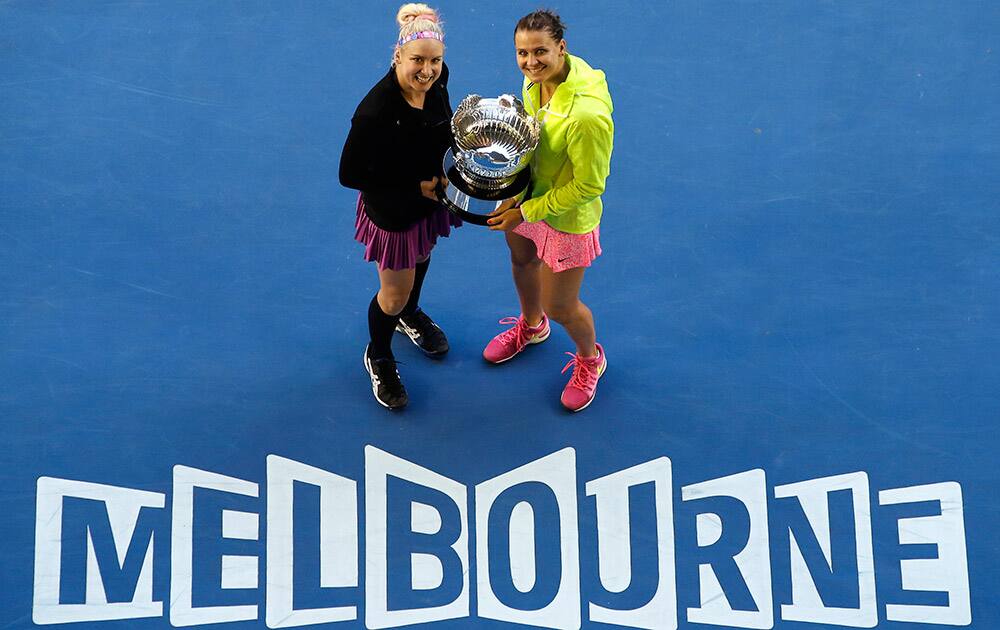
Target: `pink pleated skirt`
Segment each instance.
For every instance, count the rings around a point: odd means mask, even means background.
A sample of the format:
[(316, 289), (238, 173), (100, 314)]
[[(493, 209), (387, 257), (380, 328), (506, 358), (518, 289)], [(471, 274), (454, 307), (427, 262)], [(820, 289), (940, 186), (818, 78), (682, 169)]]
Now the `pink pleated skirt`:
[(442, 207), (437, 211), (403, 231), (395, 232), (382, 229), (373, 223), (364, 211), (363, 195), (358, 195), (355, 240), (365, 246), (363, 259), (378, 263), (379, 269), (400, 270), (414, 268), (418, 259), (423, 259), (429, 255), (439, 237), (449, 237), (452, 228), (462, 226), (462, 221)]
[(599, 225), (590, 232), (582, 234), (565, 233), (554, 229), (543, 220), (531, 223), (523, 222), (512, 232), (529, 239), (535, 243), (538, 258), (545, 262), (553, 272), (559, 272), (574, 268), (591, 266), (593, 260), (602, 254), (599, 235), (600, 231)]

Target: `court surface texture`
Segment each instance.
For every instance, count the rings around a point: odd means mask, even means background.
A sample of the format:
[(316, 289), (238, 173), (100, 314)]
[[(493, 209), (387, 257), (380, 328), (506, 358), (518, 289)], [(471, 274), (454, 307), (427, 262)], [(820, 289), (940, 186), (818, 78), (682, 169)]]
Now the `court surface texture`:
[[(452, 352), (433, 362), (399, 334), (393, 344), (411, 404), (397, 414), (376, 405), (362, 359), (376, 274), (353, 239), (356, 192), (338, 185), (338, 161), (355, 106), (389, 66), (398, 4), (321, 1), (5, 1), (0, 2), (0, 551), (0, 628), (298, 627), (583, 628), (1000, 628), (997, 435), (1000, 404), (1000, 3), (754, 0), (562, 3), (569, 50), (606, 72), (615, 107), (615, 145), (601, 228), (602, 255), (587, 272), (581, 298), (592, 308), (610, 366), (589, 409), (570, 415), (558, 403), (572, 342), (562, 329), (504, 366), (484, 363), (482, 347), (518, 309), (504, 238), (479, 226), (464, 225), (435, 248), (421, 303), (448, 334)], [(511, 37), (516, 19), (538, 6), (524, 2), (466, 3), (443, 1), (451, 98), (521, 91)]]

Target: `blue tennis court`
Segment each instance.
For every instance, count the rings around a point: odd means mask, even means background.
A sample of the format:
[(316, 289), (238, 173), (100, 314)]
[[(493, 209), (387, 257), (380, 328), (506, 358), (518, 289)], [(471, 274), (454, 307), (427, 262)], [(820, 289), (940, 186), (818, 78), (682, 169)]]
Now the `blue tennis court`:
[[(482, 347), (519, 308), (502, 235), (468, 224), (437, 244), (420, 303), (448, 334), (452, 351), (434, 362), (398, 334), (393, 346), (411, 401), (394, 414), (375, 403), (365, 369), (366, 309), (379, 281), (353, 238), (356, 192), (338, 185), (338, 162), (355, 106), (387, 69), (396, 35), (396, 2), (8, 0), (0, 2), (0, 467), (0, 545), (3, 561), (0, 628), (330, 627), (551, 628), (1000, 628), (997, 433), (1000, 404), (1000, 5), (992, 2), (728, 0), (562, 4), (569, 50), (606, 72), (615, 107), (615, 146), (601, 229), (604, 253), (587, 272), (583, 290), (610, 364), (591, 407), (572, 415), (558, 404), (571, 340), (562, 329), (512, 363), (489, 365)], [(450, 95), (520, 93), (511, 35), (517, 19), (537, 4), (438, 2), (446, 24)]]

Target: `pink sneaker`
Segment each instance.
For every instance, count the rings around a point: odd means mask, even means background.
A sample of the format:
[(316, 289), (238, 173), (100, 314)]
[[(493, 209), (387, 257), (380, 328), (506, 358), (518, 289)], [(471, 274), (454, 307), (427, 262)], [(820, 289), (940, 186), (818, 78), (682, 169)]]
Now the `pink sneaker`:
[(585, 409), (594, 400), (598, 381), (607, 368), (607, 362), (603, 348), (600, 344), (596, 344), (599, 355), (588, 359), (572, 353), (565, 353), (574, 358), (563, 368), (563, 373), (572, 366), (573, 370), (570, 380), (565, 387), (561, 396), (561, 403), (569, 410), (575, 412)]
[(506, 325), (512, 325), (512, 327), (494, 337), (483, 351), (483, 356), (486, 361), (496, 364), (504, 362), (512, 358), (522, 351), (529, 344), (535, 344), (545, 341), (551, 333), (548, 317), (543, 315), (542, 322), (535, 328), (528, 327), (523, 316), (502, 318), (499, 323)]

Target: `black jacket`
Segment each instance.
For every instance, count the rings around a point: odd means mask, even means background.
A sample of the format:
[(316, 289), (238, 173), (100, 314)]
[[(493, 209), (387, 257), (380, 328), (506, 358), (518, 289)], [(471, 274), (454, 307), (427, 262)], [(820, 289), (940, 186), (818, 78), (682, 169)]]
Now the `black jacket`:
[(443, 176), (442, 161), (445, 152), (452, 142), (450, 123), (452, 112), (447, 89), (448, 69), (443, 64), (441, 74), (427, 94), (423, 110), (410, 106), (404, 98), (393, 68), (373, 87), (359, 105), (352, 119), (352, 125), (342, 153), (339, 172), (341, 185), (360, 190), (364, 199), (366, 212), (375, 225), (389, 231), (404, 231), (442, 206), (422, 196), (418, 182)]

